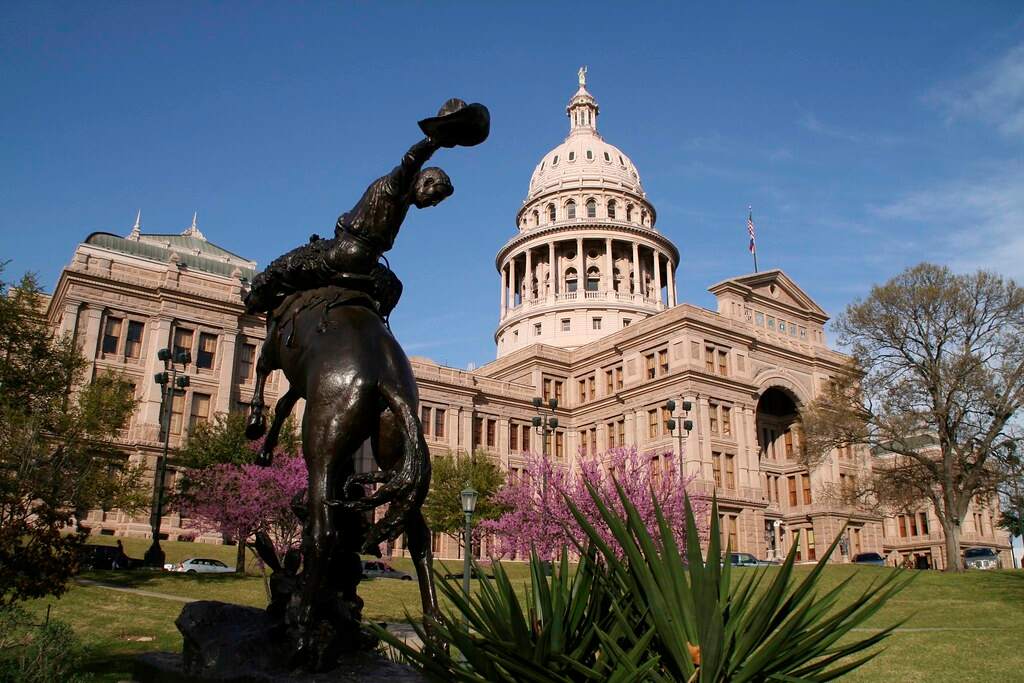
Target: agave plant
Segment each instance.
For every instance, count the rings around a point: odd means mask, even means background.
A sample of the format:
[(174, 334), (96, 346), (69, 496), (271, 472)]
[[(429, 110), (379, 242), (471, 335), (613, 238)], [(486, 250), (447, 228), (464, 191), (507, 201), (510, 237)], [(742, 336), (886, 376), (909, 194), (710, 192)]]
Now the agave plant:
[(656, 542), (620, 487), (619, 493), (626, 516), (624, 520), (591, 488), (590, 493), (623, 553), (621, 559), (570, 501), (570, 508), (605, 563), (611, 584), (622, 588), (613, 598), (618, 630), (627, 649), (646, 641), (660, 662), (657, 670), (649, 674), (648, 681), (736, 682), (761, 681), (829, 681), (856, 669), (879, 653), (866, 651), (888, 636), (898, 623), (862, 639), (839, 642), (874, 614), (910, 581), (900, 572), (890, 572), (843, 606), (839, 600), (852, 576), (821, 596), (815, 591), (827, 561), (838, 544), (838, 536), (815, 567), (799, 583), (794, 579), (795, 543), (778, 571), (753, 571), (733, 585), (730, 565), (721, 551), (716, 500), (712, 506), (710, 539), (706, 560), (702, 560), (694, 516), (687, 501), (687, 540), (685, 553), (677, 546), (661, 511), (657, 511), (661, 543)]
[[(494, 579), (489, 579), (482, 572), (479, 593), (467, 597), (454, 581), (439, 583), (439, 590), (455, 608), (432, 621), (429, 632), (413, 619), (408, 620), (423, 643), (421, 650), (378, 627), (370, 626), (376, 635), (404, 660), (418, 667), (430, 680), (479, 683), (518, 682), (543, 683), (589, 681), (624, 683), (647, 680), (657, 666), (657, 657), (651, 654), (650, 634), (645, 638), (624, 637), (617, 625), (619, 620), (612, 612), (612, 592), (605, 566), (598, 562), (594, 552), (584, 551), (574, 571), (565, 548), (553, 573), (535, 552), (530, 560), (530, 584), (521, 602), (500, 562), (493, 565)], [(615, 641), (628, 640), (632, 645), (626, 650)]]
[(871, 617), (910, 580), (901, 572), (890, 572), (844, 605), (840, 599), (852, 576), (820, 596), (818, 586), (827, 561), (839, 542), (835, 540), (814, 568), (799, 582), (794, 575), (796, 544), (780, 567), (749, 572), (734, 584), (720, 544), (717, 503), (713, 501), (709, 547), (703, 560), (693, 510), (686, 501), (686, 548), (679, 548), (660, 508), (656, 508), (658, 542), (621, 487), (616, 487), (625, 516), (620, 516), (595, 488), (587, 487), (618, 548), (569, 501), (570, 508), (590, 542), (577, 548), (581, 559), (574, 573), (565, 550), (549, 584), (543, 563), (534, 554), (530, 564), (531, 583), (521, 603), (500, 563), (494, 565), (494, 580), (482, 578), (478, 594), (466, 597), (454, 582), (439, 585), (455, 609), (432, 622), (431, 634), (409, 619), (424, 644), (420, 650), (377, 628), (377, 635), (434, 681), (559, 683), (597, 681), (620, 683), (636, 681), (701, 683), (783, 681), (790, 683), (828, 681), (852, 671), (879, 654), (869, 650), (888, 636), (898, 623), (861, 639), (846, 639), (856, 627)]

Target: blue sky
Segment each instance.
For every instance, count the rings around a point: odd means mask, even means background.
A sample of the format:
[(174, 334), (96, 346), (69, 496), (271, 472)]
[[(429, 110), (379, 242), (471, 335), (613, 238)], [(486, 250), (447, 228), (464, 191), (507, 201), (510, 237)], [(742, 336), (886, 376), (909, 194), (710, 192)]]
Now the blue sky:
[(906, 266), (927, 259), (967, 271), (983, 266), (1024, 281), (1024, 12), (1018, 3), (737, 3), (729, 11), (699, 5), (598, 3), (121, 3), (7, 4), (0, 19), (0, 258), (11, 260), (6, 277), (33, 269), (50, 288), (78, 242), (94, 230), (126, 234), (140, 208), (145, 232), (181, 231), (198, 210), (200, 227), (210, 240), (263, 264), (317, 232), (325, 235), (371, 180), (389, 169), (419, 134), (415, 124), (451, 95), (487, 103), (492, 113), (492, 138), (476, 149), (443, 150), (435, 158), (455, 182), (456, 194), (439, 207), (411, 213), (389, 259), (407, 288), (392, 323), (407, 351), (460, 367), (492, 359), (500, 292), (493, 254), (514, 233), (514, 217), (535, 164), (568, 131), (564, 110), (581, 64), (589, 65), (588, 86), (601, 105), (600, 132), (632, 157), (659, 215), (658, 228), (678, 244), (683, 258), (677, 276), (682, 300), (709, 307), (708, 285), (752, 269), (744, 235), (747, 204), (754, 205), (761, 268), (782, 267), (832, 314)]

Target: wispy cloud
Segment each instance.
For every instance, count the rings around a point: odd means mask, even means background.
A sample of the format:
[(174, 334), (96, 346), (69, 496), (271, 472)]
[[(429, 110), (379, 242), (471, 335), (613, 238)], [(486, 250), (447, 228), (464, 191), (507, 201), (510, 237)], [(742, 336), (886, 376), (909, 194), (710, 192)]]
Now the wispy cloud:
[(992, 124), (1005, 136), (1024, 138), (1024, 43), (1012, 48), (994, 60), (962, 79), (935, 87), (925, 95), (925, 100), (938, 105), (945, 110), (949, 122), (967, 118), (977, 119)]
[(890, 146), (900, 144), (905, 141), (902, 137), (885, 133), (860, 131), (846, 128), (827, 123), (818, 118), (813, 112), (804, 112), (796, 122), (799, 126), (813, 133), (854, 144), (866, 144), (878, 146)]
[(884, 220), (913, 223), (924, 228), (931, 237), (927, 253), (921, 253), (922, 258), (939, 259), (961, 272), (981, 268), (993, 270), (1022, 282), (1024, 278), (1024, 164), (1015, 162), (991, 167), (968, 178), (940, 183), (933, 187), (909, 192), (889, 204), (872, 207), (873, 214)]

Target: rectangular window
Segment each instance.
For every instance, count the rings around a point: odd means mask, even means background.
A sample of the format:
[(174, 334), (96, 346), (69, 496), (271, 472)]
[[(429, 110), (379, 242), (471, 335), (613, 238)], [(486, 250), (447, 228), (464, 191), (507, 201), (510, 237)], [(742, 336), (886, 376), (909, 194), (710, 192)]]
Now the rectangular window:
[(445, 437), (445, 424), (446, 410), (442, 408), (434, 408), (434, 436), (437, 440)]
[(596, 374), (588, 377), (587, 381), (588, 391), (588, 395), (591, 401), (592, 400), (596, 399)]
[(509, 449), (511, 452), (515, 452), (519, 451), (519, 426), (514, 424), (510, 427), (509, 440)]
[(120, 343), (120, 339), (122, 324), (122, 318), (108, 317), (106, 320), (101, 348), (103, 354), (117, 354)]
[(208, 422), (209, 418), (210, 404), (210, 394), (193, 393), (191, 407), (191, 411), (189, 423), (189, 432), (198, 424)]
[(712, 452), (712, 456), (713, 478), (716, 488), (722, 488), (722, 454), (718, 452)]
[(610, 395), (615, 391), (613, 376), (613, 371), (609, 369), (605, 371), (606, 387), (606, 395)]
[(928, 517), (926, 512), (918, 512), (919, 520), (920, 533), (923, 535), (928, 535), (929, 533)]
[(201, 333), (199, 337), (199, 346), (195, 362), (197, 368), (206, 369), (213, 369), (215, 364), (215, 359), (217, 338), (215, 334)]
[(592, 319), (592, 330), (601, 330), (602, 320), (599, 316)]
[(718, 350), (717, 354), (718, 356), (718, 373), (723, 376), (728, 376), (728, 352), (724, 350)]
[(705, 371), (710, 374), (713, 374), (715, 369), (715, 348), (711, 346), (705, 346)]
[(534, 324), (534, 332), (535, 336), (540, 336), (542, 333), (542, 325), (541, 323), (538, 323)]
[(910, 536), (917, 536), (918, 534), (917, 519), (915, 514), (908, 515), (910, 531)]
[(597, 431), (596, 426), (590, 429), (589, 437), (590, 435), (590, 451), (591, 455), (597, 455)]
[(618, 444), (625, 446), (625, 420), (624, 419), (617, 421), (618, 439)]
[(794, 531), (791, 536), (792, 542), (796, 545), (795, 558), (796, 562), (802, 561), (802, 550), (801, 546), (802, 540), (801, 536), (798, 532)]
[(658, 427), (657, 423), (658, 417), (658, 413), (656, 409), (648, 410), (648, 437), (652, 439), (656, 438), (658, 435)]
[(552, 391), (552, 380), (547, 378), (543, 379), (543, 398), (546, 403), (553, 396)]
[(563, 389), (564, 383), (560, 380), (555, 380), (554, 385), (554, 397), (560, 405), (563, 401)]
[(731, 490), (735, 490), (736, 486), (735, 473), (735, 455), (731, 454), (725, 454), (725, 478), (724, 480), (725, 488)]
[(555, 456), (558, 458), (563, 458), (565, 454), (565, 435), (563, 431), (559, 431), (555, 433)]
[(620, 366), (614, 369), (615, 379), (615, 388), (618, 390), (623, 388), (624, 384), (623, 368)]
[(731, 435), (731, 407), (727, 406), (721, 406), (721, 420), (722, 434), (726, 436)]
[(138, 321), (128, 321), (125, 349), (125, 357), (137, 359), (141, 357), (141, 352), (144, 324)]
[(571, 331), (571, 319), (561, 319), (561, 329), (563, 332), (567, 332)]
[(170, 421), (170, 430), (172, 434), (178, 434), (181, 432), (185, 403), (185, 395), (183, 391), (177, 390), (172, 394), (172, 399)]
[(794, 448), (793, 433), (788, 427), (784, 432), (784, 436), (785, 454), (787, 459), (792, 459), (794, 455)]
[(487, 422), (486, 441), (486, 445), (492, 448), (496, 446), (496, 435), (497, 419), (488, 419)]
[(727, 538), (728, 547), (733, 550), (737, 549), (738, 535), (738, 515), (728, 515), (729, 524), (728, 539)]
[(476, 447), (483, 445), (484, 421), (482, 417), (473, 417), (473, 446)]
[(194, 334), (193, 330), (184, 328), (176, 328), (174, 333), (173, 340), (172, 350), (175, 356), (180, 352), (184, 351), (191, 354)]
[(774, 331), (776, 326), (776, 322), (774, 317), (768, 315), (767, 320), (767, 328), (770, 330)]
[(581, 378), (578, 382), (578, 402), (582, 403), (586, 402), (586, 380)]
[(807, 538), (808, 560), (811, 561), (816, 560), (816, 555), (815, 538), (813, 529), (807, 529)]
[(255, 364), (256, 348), (254, 344), (244, 343), (239, 350), (239, 377), (242, 382), (249, 382), (253, 377), (253, 372)]
[(616, 432), (614, 423), (606, 423), (607, 437), (606, 441), (607, 443), (607, 448), (611, 449), (616, 447)]
[(716, 403), (709, 403), (709, 430), (711, 434), (717, 435), (720, 433), (719, 428), (719, 405)]
[(669, 420), (672, 419), (672, 415), (670, 411), (664, 407), (660, 407), (661, 417), (661, 426), (663, 434), (670, 434), (672, 430), (669, 430), (668, 423)]
[(904, 515), (899, 515), (898, 518), (899, 537), (907, 537), (907, 530), (906, 519)]
[(669, 366), (668, 353), (667, 349), (658, 351), (658, 363), (659, 373), (663, 375), (667, 374), (669, 370)]
[(631, 319), (625, 318), (624, 318), (622, 322), (622, 326), (625, 327), (629, 326), (631, 323)]
[(802, 340), (806, 340), (807, 335), (807, 331), (806, 328), (801, 326), (800, 328), (799, 326), (799, 338)]
[(812, 503), (811, 488), (811, 484), (809, 475), (802, 475), (803, 489), (803, 501), (805, 505), (809, 505)]
[(797, 484), (795, 475), (788, 478), (789, 507), (796, 507), (798, 503), (797, 492)]
[(645, 360), (645, 370), (647, 379), (654, 379), (656, 375), (655, 360), (655, 355), (651, 353), (644, 356)]
[(431, 435), (432, 419), (431, 408), (426, 406), (421, 406), (421, 423), (422, 431), (425, 437), (429, 437)]

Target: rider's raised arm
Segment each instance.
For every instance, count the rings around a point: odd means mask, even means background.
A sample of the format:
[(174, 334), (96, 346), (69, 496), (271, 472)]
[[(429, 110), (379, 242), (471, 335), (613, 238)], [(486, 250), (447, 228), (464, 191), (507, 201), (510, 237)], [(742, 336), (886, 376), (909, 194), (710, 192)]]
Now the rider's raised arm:
[(405, 153), (399, 165), (394, 168), (388, 176), (397, 195), (404, 195), (412, 186), (415, 181), (416, 176), (423, 166), (441, 146), (428, 137), (416, 143)]

